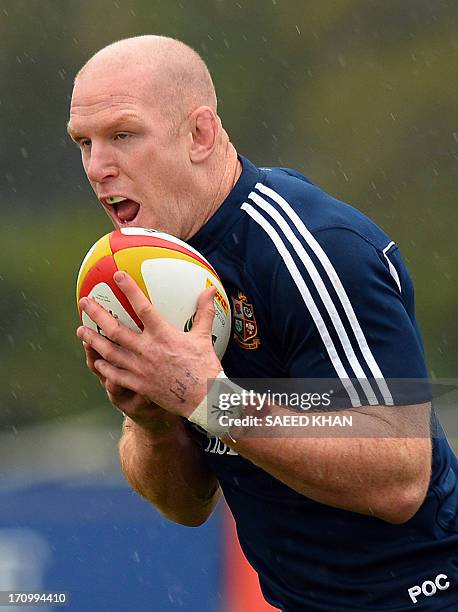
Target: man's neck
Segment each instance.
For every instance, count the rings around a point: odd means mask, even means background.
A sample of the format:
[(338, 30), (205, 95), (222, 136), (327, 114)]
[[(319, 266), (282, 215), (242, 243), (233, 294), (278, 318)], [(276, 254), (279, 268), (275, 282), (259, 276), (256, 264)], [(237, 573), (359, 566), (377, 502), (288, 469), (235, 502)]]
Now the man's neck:
[[(210, 187), (207, 193), (206, 205), (200, 208), (202, 215), (198, 217), (187, 239), (193, 236), (202, 227), (207, 223), (209, 219), (213, 216), (223, 203), (236, 184), (242, 172), (242, 164), (238, 158), (237, 153), (233, 145), (228, 140), (227, 147), (224, 152), (224, 158), (218, 164), (220, 171), (216, 168), (212, 169), (209, 179), (209, 183)], [(215, 178), (218, 181), (215, 186)], [(213, 181), (213, 189), (211, 186)]]
[(210, 209), (209, 207), (210, 216), (220, 207), (234, 187), (242, 172), (242, 166), (240, 160), (238, 159), (237, 152), (231, 142), (228, 140), (226, 148), (224, 152), (224, 158), (219, 167), (223, 169), (219, 176), (221, 177), (213, 196), (210, 201)]

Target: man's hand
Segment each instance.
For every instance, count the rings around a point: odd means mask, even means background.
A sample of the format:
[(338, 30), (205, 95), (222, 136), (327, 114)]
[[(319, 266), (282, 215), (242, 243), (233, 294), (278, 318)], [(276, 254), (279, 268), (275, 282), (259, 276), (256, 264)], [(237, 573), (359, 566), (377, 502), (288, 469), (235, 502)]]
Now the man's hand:
[(103, 358), (83, 340), (83, 346), (86, 356), (86, 363), (88, 367), (97, 377), (104, 388), (111, 403), (120, 411), (136, 423), (141, 426), (157, 433), (168, 430), (170, 426), (168, 422), (170, 415), (161, 408), (144, 397), (129, 389), (124, 388), (106, 379), (95, 367), (94, 362)]
[[(92, 301), (86, 301), (87, 312), (111, 338), (116, 339), (117, 345), (88, 328), (80, 327), (77, 333), (82, 339), (88, 368), (96, 375), (105, 389), (111, 402), (128, 417), (124, 420), (123, 433), (119, 447), (121, 467), (129, 483), (134, 489), (157, 507), (162, 514), (179, 523), (192, 526), (198, 525), (205, 521), (211, 513), (219, 496), (219, 488), (215, 477), (206, 464), (201, 450), (186, 429), (180, 417), (165, 410), (155, 403), (144, 393), (137, 391), (143, 388), (143, 374), (150, 383), (151, 365), (147, 338), (149, 323), (145, 324), (145, 331), (139, 335), (122, 326), (102, 308)], [(149, 303), (132, 280), (127, 280), (134, 295), (140, 291), (140, 306), (147, 307)], [(134, 351), (122, 346), (120, 339), (126, 331)], [(156, 349), (160, 351), (161, 335), (154, 334)], [(137, 372), (135, 366), (145, 364), (145, 373)], [(177, 335), (191, 336), (191, 332), (185, 334), (171, 328)], [(157, 376), (164, 377), (163, 371), (159, 367)], [(132, 388), (125, 384), (127, 380), (132, 383)], [(128, 288), (125, 292), (127, 296), (131, 295)], [(160, 323), (163, 319), (157, 314)], [(139, 316), (144, 311), (140, 308)]]
[[(207, 380), (217, 376), (223, 369), (213, 349), (211, 334), (214, 312), (213, 298), (215, 290), (211, 288), (204, 291), (199, 298), (193, 328), (186, 334), (167, 323), (131, 278), (125, 272), (117, 272), (113, 278), (128, 299), (144, 326), (142, 333), (137, 334), (126, 327), (92, 299), (84, 298), (80, 301), (80, 306), (95, 323), (103, 330), (107, 338), (84, 326), (78, 328), (77, 335), (85, 344), (88, 367), (95, 372), (110, 395), (111, 401), (127, 415), (131, 410), (144, 412), (147, 419), (153, 403), (174, 414), (189, 416), (207, 393)], [(129, 412), (119, 406), (128, 407)]]

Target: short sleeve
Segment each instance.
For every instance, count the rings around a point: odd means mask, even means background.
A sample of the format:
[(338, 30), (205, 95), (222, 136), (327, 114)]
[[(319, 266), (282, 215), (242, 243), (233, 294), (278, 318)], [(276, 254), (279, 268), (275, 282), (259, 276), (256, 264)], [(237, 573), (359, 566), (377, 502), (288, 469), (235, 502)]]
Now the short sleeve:
[[(379, 403), (393, 403), (389, 388), (389, 379), (423, 379), (427, 377), (422, 344), (413, 309), (413, 287), (407, 270), (394, 243), (387, 243), (388, 249), (378, 247), (354, 231), (342, 227), (318, 231), (299, 249), (290, 250), (278, 267), (272, 291), (272, 310), (275, 314), (276, 324), (281, 330), (279, 335), (287, 375), (294, 378), (342, 378), (375, 380)], [(417, 401), (426, 401), (428, 394), (420, 391)]]

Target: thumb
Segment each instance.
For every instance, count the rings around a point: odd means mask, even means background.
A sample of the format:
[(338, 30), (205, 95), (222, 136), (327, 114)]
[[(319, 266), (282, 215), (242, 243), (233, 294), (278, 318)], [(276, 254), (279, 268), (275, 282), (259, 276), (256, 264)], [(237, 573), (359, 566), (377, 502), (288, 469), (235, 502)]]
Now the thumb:
[(216, 291), (216, 287), (209, 287), (202, 292), (199, 297), (197, 302), (195, 320), (191, 332), (199, 332), (205, 334), (211, 334), (212, 327), (215, 314), (214, 299)]

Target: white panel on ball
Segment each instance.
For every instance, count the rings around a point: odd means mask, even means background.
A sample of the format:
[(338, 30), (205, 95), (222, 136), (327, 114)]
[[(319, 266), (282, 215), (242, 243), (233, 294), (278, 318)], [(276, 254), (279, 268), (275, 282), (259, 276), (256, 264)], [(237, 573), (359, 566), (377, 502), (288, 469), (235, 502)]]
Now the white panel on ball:
[(198, 265), (185, 260), (170, 258), (156, 258), (143, 261), (141, 267), (141, 272), (151, 300), (168, 322), (178, 328), (183, 329), (184, 324), (195, 311), (197, 299), (206, 286), (206, 279), (210, 277), (210, 273)]
[[(195, 263), (180, 259), (168, 258), (156, 258), (143, 261), (141, 268), (142, 275), (151, 301), (169, 323), (182, 330), (189, 319), (195, 313), (198, 297), (207, 288), (207, 280), (209, 280), (227, 300), (224, 289), (218, 279), (209, 271)], [(216, 315), (213, 322), (212, 331), (214, 338), (214, 348), (217, 355), (221, 358), (225, 351), (230, 337), (230, 313), (225, 314), (220, 306), (216, 303)]]
[[(89, 296), (111, 313), (116, 318), (134, 332), (141, 333), (141, 329), (137, 325), (115, 295), (110, 287), (105, 283), (99, 283), (90, 290)], [(104, 335), (98, 327), (83, 310), (82, 317), (83, 325), (85, 325)]]

